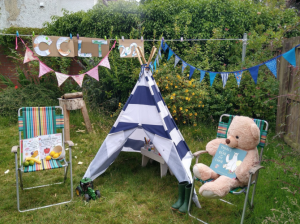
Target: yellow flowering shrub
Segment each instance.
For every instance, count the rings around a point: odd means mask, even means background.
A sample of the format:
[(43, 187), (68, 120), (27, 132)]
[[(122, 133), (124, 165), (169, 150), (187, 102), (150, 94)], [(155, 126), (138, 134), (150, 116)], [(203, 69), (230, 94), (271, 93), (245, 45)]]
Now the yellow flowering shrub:
[(204, 118), (204, 111), (203, 113), (204, 106), (203, 102), (207, 94), (206, 86), (200, 84), (200, 80), (193, 78), (189, 80), (189, 69), (185, 69), (184, 74), (181, 74), (181, 70), (177, 71), (175, 68), (171, 69), (171, 66), (160, 66), (160, 69), (154, 73), (154, 77), (164, 99), (175, 121), (182, 124), (191, 124), (197, 127), (197, 120)]

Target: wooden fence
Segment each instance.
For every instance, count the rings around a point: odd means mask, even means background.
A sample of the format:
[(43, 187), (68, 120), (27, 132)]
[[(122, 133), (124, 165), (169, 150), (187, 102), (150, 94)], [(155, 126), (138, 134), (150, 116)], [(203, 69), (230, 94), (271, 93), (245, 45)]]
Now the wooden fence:
[[(277, 62), (278, 64), (277, 69), (278, 79), (280, 84), (279, 89), (279, 94), (277, 110), (276, 128), (276, 132), (280, 134), (281, 137), (283, 137), (284, 141), (293, 148), (300, 151), (300, 72), (299, 68), (300, 64), (300, 48), (296, 48), (296, 68), (292, 67), (283, 57), (280, 57)], [(300, 43), (300, 37), (295, 37), (284, 40), (282, 51), (280, 51), (284, 53)]]

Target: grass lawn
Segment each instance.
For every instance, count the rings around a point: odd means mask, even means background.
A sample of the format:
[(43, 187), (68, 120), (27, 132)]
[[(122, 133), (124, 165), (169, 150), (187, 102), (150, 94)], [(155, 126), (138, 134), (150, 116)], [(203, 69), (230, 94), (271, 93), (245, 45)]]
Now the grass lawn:
[[(10, 152), (12, 146), (18, 144), (18, 129), (17, 124), (11, 126), (5, 118), (0, 118), (0, 177), (2, 181), (0, 200), (0, 223), (134, 223), (199, 223), (186, 215), (181, 215), (171, 210), (170, 206), (177, 200), (178, 188), (178, 183), (176, 178), (168, 173), (166, 177), (160, 179), (160, 168), (157, 162), (150, 163), (145, 167), (141, 167), (141, 154), (121, 152), (119, 156), (106, 172), (94, 181), (95, 189), (100, 189), (102, 197), (98, 200), (85, 203), (82, 197), (74, 196), (72, 203), (24, 213), (17, 212), (16, 196), (14, 154)], [(271, 127), (264, 153), (264, 163), (265, 169), (261, 171), (257, 188), (255, 200), (255, 206), (252, 212), (247, 208), (245, 223), (272, 223), (266, 220), (274, 220), (274, 223), (300, 223), (299, 203), (295, 202), (295, 199), (299, 200), (300, 186), (300, 179), (299, 156), (280, 140), (273, 139), (274, 134)], [(71, 140), (77, 144), (73, 149), (73, 178), (74, 190), (100, 147), (115, 120), (101, 114), (90, 114), (90, 118), (94, 128), (95, 132), (90, 134), (76, 131), (85, 130), (82, 117), (79, 111), (71, 111)], [(192, 213), (209, 223), (239, 223), (242, 211), (244, 196), (235, 196), (229, 195), (224, 198), (232, 202), (237, 206), (229, 205), (218, 200), (209, 200), (198, 196), (203, 209), (192, 208)], [(65, 184), (30, 190), (20, 191), (21, 208), (28, 208), (66, 200), (70, 197), (69, 187), (70, 181)], [(211, 126), (202, 124), (196, 127), (188, 126), (180, 127), (183, 135), (192, 152), (204, 149), (207, 142), (215, 137), (217, 125)], [(56, 181), (61, 181), (63, 176), (63, 169), (43, 171), (32, 174), (24, 174), (24, 186), (43, 184)], [(209, 164), (211, 159), (206, 154), (203, 158), (204, 163)], [(196, 185), (197, 193), (200, 185)], [(9, 174), (3, 173), (9, 169)], [(78, 165), (79, 160), (84, 164)]]

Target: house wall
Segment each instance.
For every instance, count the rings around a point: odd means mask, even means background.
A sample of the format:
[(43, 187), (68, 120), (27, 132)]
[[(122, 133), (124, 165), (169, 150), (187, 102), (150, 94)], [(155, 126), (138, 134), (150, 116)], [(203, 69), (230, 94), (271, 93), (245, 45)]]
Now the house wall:
[[(11, 27), (12, 26), (17, 27), (21, 27), (42, 28), (44, 22), (50, 22), (53, 15), (61, 16), (63, 15), (62, 10), (63, 8), (69, 11), (75, 12), (83, 10), (86, 11), (94, 6), (97, 0), (0, 0), (0, 30)], [(39, 7), (42, 2), (45, 7)]]

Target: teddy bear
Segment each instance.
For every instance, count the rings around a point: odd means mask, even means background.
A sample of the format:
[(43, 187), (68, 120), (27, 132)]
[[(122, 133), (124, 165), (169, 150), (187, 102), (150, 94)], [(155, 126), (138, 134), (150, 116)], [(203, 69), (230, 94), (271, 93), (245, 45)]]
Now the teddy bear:
[(249, 176), (249, 170), (254, 166), (259, 164), (259, 157), (257, 147), (259, 143), (260, 139), (260, 130), (252, 119), (248, 117), (242, 116), (235, 116), (232, 121), (229, 127), (227, 134), (227, 139), (223, 138), (215, 139), (209, 142), (206, 146), (206, 150), (210, 155), (214, 156), (220, 144), (225, 144), (232, 148), (238, 148), (247, 151), (247, 153), (244, 159), (240, 165), (234, 168), (237, 177), (233, 179), (223, 175), (220, 175), (215, 172), (208, 166), (204, 164), (200, 163), (194, 165), (193, 170), (194, 175), (198, 178), (205, 181), (205, 180), (212, 179), (214, 180), (210, 182), (207, 182), (200, 187), (199, 192), (202, 196), (209, 198), (221, 198), (228, 194), (231, 189), (238, 187), (246, 186), (248, 184)]

